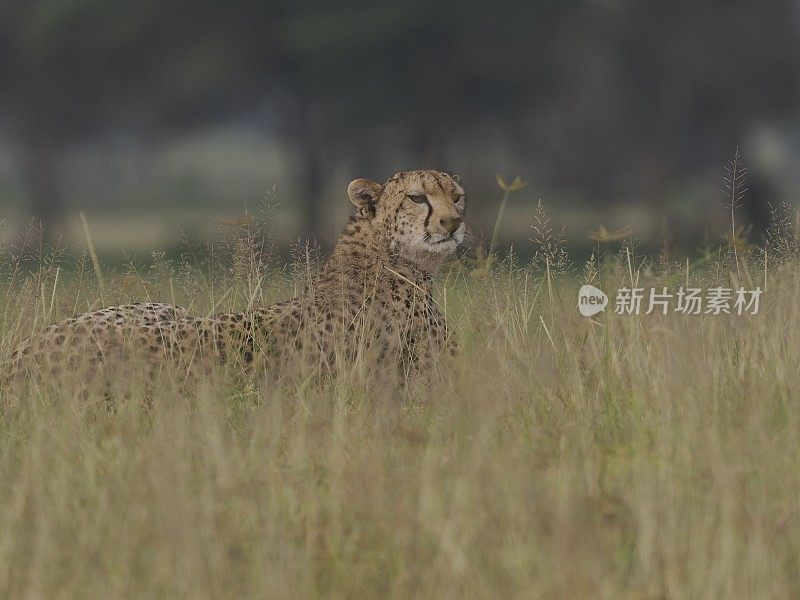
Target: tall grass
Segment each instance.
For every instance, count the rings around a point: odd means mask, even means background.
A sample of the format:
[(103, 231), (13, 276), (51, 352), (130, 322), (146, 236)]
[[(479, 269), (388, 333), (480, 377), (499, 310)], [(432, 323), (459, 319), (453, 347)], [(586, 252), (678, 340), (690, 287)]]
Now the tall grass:
[[(767, 248), (721, 249), (696, 261), (653, 262), (626, 242), (599, 245), (581, 277), (539, 226), (532, 236), (540, 246), (537, 265), (518, 265), (512, 256), (483, 268), (481, 278), (457, 260), (440, 277), (438, 297), (459, 337), (461, 353), (439, 378), (392, 389), (353, 370), (328, 380), (239, 378), (219, 373), (188, 398), (169, 385), (170, 375), (148, 401), (135, 390), (109, 404), (107, 397), (74, 398), (66, 388), (35, 385), (20, 399), (3, 392), (0, 431), (0, 597), (424, 597), (747, 598), (797, 597), (800, 591), (800, 266), (789, 218)], [(179, 302), (202, 314), (274, 301), (301, 289), (318, 264), (313, 254), (299, 251), (289, 267), (276, 264), (251, 220), (242, 234), (229, 236), (210, 255), (102, 271), (105, 303), (147, 299)], [(5, 302), (0, 315), (0, 348), (5, 359), (16, 341), (56, 320), (99, 305), (97, 261), (43, 253), (2, 256)], [(614, 315), (612, 306), (591, 320), (578, 315), (576, 292), (584, 279), (611, 293), (620, 286), (767, 286), (759, 315)]]

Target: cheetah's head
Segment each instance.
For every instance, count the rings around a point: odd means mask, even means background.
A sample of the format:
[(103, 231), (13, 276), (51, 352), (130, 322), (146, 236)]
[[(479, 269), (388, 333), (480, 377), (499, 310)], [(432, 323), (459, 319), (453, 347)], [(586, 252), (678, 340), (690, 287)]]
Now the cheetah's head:
[(457, 177), (443, 172), (431, 170), (419, 170), (399, 172), (383, 185), (364, 179), (353, 180), (348, 187), (348, 193), (361, 218), (369, 219), (380, 234), (385, 237), (391, 251), (415, 262), (437, 261), (453, 252), (465, 236), (465, 226), (463, 219), (465, 208), (465, 192)]

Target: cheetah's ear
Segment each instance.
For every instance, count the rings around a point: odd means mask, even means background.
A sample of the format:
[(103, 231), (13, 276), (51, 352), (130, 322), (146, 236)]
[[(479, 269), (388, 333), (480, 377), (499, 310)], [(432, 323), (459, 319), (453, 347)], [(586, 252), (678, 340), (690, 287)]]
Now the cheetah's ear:
[(383, 186), (375, 182), (365, 179), (357, 179), (348, 184), (348, 195), (352, 203), (357, 207), (359, 215), (364, 217), (371, 218), (375, 216), (375, 211), (377, 202), (383, 190)]

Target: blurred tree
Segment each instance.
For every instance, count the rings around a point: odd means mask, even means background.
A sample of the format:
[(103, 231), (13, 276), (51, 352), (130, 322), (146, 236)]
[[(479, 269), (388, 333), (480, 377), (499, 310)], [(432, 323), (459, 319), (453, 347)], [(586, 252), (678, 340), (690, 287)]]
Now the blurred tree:
[(118, 126), (152, 137), (269, 106), (278, 116), (287, 145), (298, 149), (302, 168), (298, 196), (310, 236), (319, 232), (320, 203), (327, 172), (343, 160), (355, 161), (359, 175), (382, 176), (384, 155), (407, 166), (458, 167), (446, 164), (453, 141), (478, 136), (488, 128), (500, 132), (515, 155), (529, 163), (541, 186), (577, 191), (599, 202), (637, 196), (659, 200), (669, 193), (669, 182), (725, 160), (756, 119), (779, 119), (797, 110), (800, 99), (800, 43), (797, 0), (716, 0), (704, 3), (614, 0), (558, 2), (510, 0), (490, 5), (478, 0), (409, 1), (379, 0), (272, 0), (268, 3), (172, 0), (126, 3), (101, 0), (3, 0), (0, 7), (0, 110), (9, 111), (36, 215), (48, 221), (61, 209), (60, 171), (64, 145)]
[(253, 79), (253, 73), (268, 74), (278, 56), (271, 43), (270, 25), (281, 8), (277, 2), (254, 12), (251, 2), (237, 1), (226, 3), (224, 12), (215, 3), (161, 2), (150, 0), (132, 3), (97, 0), (6, 0), (0, 4), (0, 78), (5, 83), (0, 92), (2, 107), (9, 113), (35, 216), (47, 225), (62, 212), (61, 164), (65, 145), (90, 137), (109, 127), (126, 127), (153, 135), (191, 126), (240, 110), (244, 98), (263, 93), (264, 79)]

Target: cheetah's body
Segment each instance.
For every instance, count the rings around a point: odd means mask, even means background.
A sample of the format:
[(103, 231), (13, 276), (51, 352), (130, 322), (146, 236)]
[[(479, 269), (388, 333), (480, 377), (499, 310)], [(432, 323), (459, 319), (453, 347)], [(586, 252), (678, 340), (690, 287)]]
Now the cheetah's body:
[(351, 182), (348, 192), (357, 209), (311, 287), (298, 297), (259, 310), (193, 318), (185, 309), (167, 304), (134, 304), (102, 309), (52, 325), (42, 333), (22, 342), (12, 357), (14, 373), (39, 372), (52, 375), (66, 369), (98, 369), (136, 354), (146, 356), (150, 365), (163, 363), (165, 358), (195, 366), (209, 360), (252, 362), (255, 353), (276, 364), (284, 364), (291, 355), (325, 369), (335, 368), (336, 360), (366, 357), (377, 364), (408, 367), (420, 358), (450, 346), (446, 323), (431, 294), (431, 276), (463, 238), (464, 191), (454, 177), (435, 171), (401, 172), (381, 186), (363, 179)]

